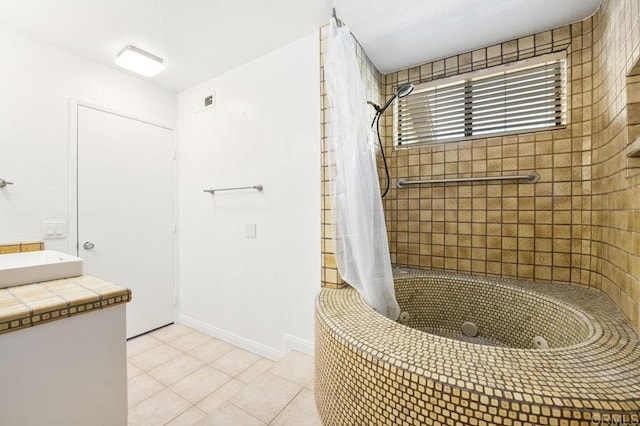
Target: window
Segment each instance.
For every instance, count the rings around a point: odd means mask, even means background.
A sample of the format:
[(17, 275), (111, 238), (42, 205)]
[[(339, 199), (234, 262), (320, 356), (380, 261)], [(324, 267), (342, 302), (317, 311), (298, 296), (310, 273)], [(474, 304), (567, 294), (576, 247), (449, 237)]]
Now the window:
[(566, 125), (566, 59), (564, 53), (547, 55), (512, 64), (489, 68), (481, 71), (430, 82), (417, 86), (413, 93), (396, 101), (394, 107), (394, 141), (397, 147), (407, 147), (415, 145), (440, 143), (492, 136), (561, 128)]

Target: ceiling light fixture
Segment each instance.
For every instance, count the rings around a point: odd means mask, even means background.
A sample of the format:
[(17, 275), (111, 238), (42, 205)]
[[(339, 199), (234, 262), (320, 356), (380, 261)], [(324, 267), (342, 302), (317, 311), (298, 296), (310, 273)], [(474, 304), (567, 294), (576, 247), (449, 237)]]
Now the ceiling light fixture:
[(152, 77), (156, 75), (164, 69), (163, 60), (158, 57), (140, 49), (130, 45), (128, 45), (119, 52), (115, 61), (116, 64), (126, 69), (148, 77)]

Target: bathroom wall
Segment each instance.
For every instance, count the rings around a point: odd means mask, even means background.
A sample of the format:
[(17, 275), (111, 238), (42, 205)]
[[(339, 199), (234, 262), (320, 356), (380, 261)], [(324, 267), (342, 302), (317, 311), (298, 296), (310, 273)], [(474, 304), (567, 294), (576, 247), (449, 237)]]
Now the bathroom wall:
[(626, 154), (639, 147), (636, 138), (639, 133), (640, 113), (636, 105), (640, 101), (637, 76), (627, 78), (640, 59), (640, 3), (632, 0), (605, 0), (593, 19), (594, 25), (593, 71), (594, 79), (593, 90), (592, 153), (593, 256), (597, 273), (591, 282), (610, 296), (640, 330), (640, 158), (627, 158)]
[[(320, 148), (319, 89), (318, 85), (319, 45), (317, 32), (179, 94), (178, 100), (180, 217), (179, 222), (180, 266), (180, 321), (269, 357), (276, 358), (289, 348), (312, 351), (314, 299), (320, 278)], [(234, 187), (258, 184), (265, 186), (263, 191), (248, 190), (221, 192), (212, 195), (202, 192), (206, 188)], [(212, 93), (216, 97), (213, 108), (198, 112), (203, 99)], [(256, 224), (256, 239), (245, 237), (247, 224)]]
[[(0, 190), (0, 243), (42, 239), (42, 221), (69, 221), (68, 149), (69, 139), (69, 99), (74, 98), (171, 125), (175, 124), (176, 94), (127, 73), (118, 71), (80, 58), (44, 44), (8, 29), (0, 27), (0, 56), (5, 58), (0, 69), (0, 177), (16, 183)], [(67, 251), (69, 246), (68, 239), (46, 240), (46, 248)]]

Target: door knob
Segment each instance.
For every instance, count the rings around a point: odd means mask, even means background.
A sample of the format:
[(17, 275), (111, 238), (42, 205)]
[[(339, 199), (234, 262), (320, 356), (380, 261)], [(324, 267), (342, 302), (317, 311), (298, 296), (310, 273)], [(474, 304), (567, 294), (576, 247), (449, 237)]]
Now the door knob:
[(95, 244), (89, 241), (85, 241), (87, 242), (84, 242), (83, 247), (84, 249), (89, 250), (93, 249), (95, 246)]

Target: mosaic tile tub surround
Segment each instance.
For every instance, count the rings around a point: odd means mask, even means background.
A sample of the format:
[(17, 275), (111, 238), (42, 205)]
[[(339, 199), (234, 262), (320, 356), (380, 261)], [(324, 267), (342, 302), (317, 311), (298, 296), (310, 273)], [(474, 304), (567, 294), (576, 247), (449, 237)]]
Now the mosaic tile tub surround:
[[(326, 425), (384, 424), (389, 425), (559, 425), (640, 424), (640, 338), (612, 302), (599, 291), (576, 285), (527, 282), (494, 277), (481, 277), (454, 273), (405, 270), (403, 275), (396, 272), (396, 293), (403, 312), (410, 314), (407, 326), (391, 321), (375, 313), (354, 289), (321, 289), (316, 305), (316, 398), (320, 415)], [(481, 345), (446, 337), (464, 321), (472, 321), (477, 324)], [(534, 349), (532, 339), (540, 335), (548, 341), (549, 349)]]
[(131, 290), (120, 287), (95, 277), (84, 275), (84, 276), (13, 287), (0, 290), (0, 334), (6, 333), (95, 310), (107, 308), (118, 304), (127, 303), (131, 300)]

